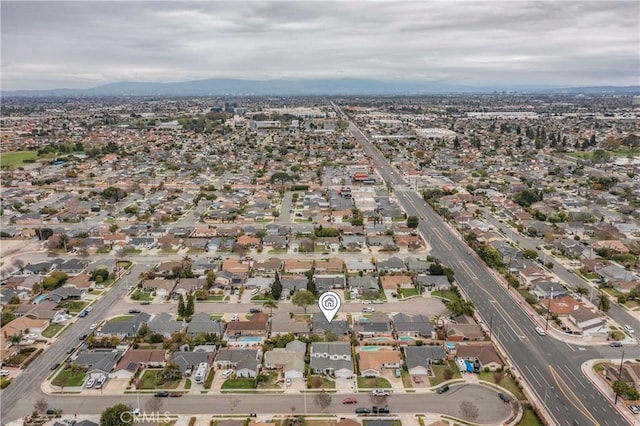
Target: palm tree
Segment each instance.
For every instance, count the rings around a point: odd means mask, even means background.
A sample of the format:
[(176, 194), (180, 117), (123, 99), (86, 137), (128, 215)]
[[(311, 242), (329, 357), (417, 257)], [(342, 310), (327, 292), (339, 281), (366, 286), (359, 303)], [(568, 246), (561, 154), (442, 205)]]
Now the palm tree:
[(582, 295), (583, 296), (588, 294), (588, 290), (586, 287), (578, 286), (575, 290), (577, 294), (581, 296), (580, 299), (582, 299)]
[(277, 301), (272, 299), (268, 299), (263, 303), (263, 307), (271, 309), (270, 310), (270, 314), (268, 315), (272, 316), (272, 312), (274, 308), (277, 309), (278, 307), (278, 303)]
[(604, 292), (600, 292), (598, 297), (597, 300), (597, 308), (603, 312), (607, 312), (610, 308), (610, 302), (608, 297)]

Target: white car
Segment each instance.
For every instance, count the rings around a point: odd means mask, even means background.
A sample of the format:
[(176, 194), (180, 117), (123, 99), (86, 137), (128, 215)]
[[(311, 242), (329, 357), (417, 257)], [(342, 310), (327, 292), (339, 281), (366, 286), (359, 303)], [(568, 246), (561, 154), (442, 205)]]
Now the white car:
[(370, 304), (373, 303), (369, 300), (362, 300), (362, 304)]
[(85, 387), (88, 388), (92, 388), (95, 382), (95, 379), (93, 378), (91, 378), (86, 382)]
[(634, 334), (635, 332), (633, 328), (629, 325), (624, 325), (623, 327), (625, 331), (626, 331), (630, 334)]
[(140, 415), (141, 413), (140, 409), (139, 408), (136, 408), (132, 409), (131, 413), (134, 415)]
[(540, 327), (536, 327), (535, 330), (540, 336), (545, 336), (546, 334), (546, 332)]
[(374, 396), (390, 396), (390, 391), (385, 389), (373, 389), (371, 393)]
[(363, 313), (371, 313), (375, 312), (375, 309), (372, 307), (364, 307), (362, 310)]
[(3, 377), (7, 377), (11, 374), (10, 373), (8, 370), (2, 369), (4, 370), (0, 370), (0, 376)]
[(232, 375), (233, 375), (234, 371), (230, 369), (223, 371), (221, 376), (223, 379), (227, 379), (228, 378)]
[(94, 330), (96, 329), (98, 325), (97, 323), (92, 323), (94, 324), (91, 324), (89, 328), (91, 329), (89, 330)]
[(236, 314), (233, 314), (231, 320), (232, 321), (237, 321), (239, 320), (239, 316), (236, 312)]

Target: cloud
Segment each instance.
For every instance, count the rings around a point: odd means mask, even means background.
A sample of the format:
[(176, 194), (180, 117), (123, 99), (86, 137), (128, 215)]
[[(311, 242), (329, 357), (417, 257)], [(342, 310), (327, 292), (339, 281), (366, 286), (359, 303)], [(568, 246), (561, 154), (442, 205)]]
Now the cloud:
[(449, 84), (498, 85), (506, 84), (543, 85), (623, 85), (638, 84), (640, 33), (640, 3), (635, 1), (587, 2), (524, 2), (365, 1), (359, 2), (283, 2), (205, 2), (157, 1), (127, 2), (59, 1), (26, 2), (9, 0), (1, 2), (2, 88), (7, 90), (64, 87), (88, 87), (115, 81), (170, 81), (222, 77), (266, 79), (271, 78), (359, 77), (387, 80), (426, 80)]

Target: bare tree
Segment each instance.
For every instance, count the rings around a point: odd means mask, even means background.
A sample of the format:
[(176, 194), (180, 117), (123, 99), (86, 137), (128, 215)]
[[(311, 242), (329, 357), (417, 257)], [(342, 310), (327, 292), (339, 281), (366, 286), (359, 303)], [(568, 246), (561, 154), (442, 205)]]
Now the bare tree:
[(24, 260), (17, 258), (16, 258), (12, 261), (12, 265), (18, 269), (19, 273), (22, 273), (24, 268), (25, 264)]
[(39, 398), (34, 404), (35, 409), (38, 413), (43, 414), (48, 408), (48, 404), (49, 406), (47, 399), (43, 398)]
[(472, 420), (477, 418), (478, 416), (478, 408), (471, 401), (465, 400), (460, 405), (460, 409), (464, 418)]
[(331, 405), (332, 399), (331, 395), (329, 394), (324, 390), (322, 390), (322, 391), (316, 394), (314, 398), (314, 404), (316, 405), (323, 411), (328, 407)]

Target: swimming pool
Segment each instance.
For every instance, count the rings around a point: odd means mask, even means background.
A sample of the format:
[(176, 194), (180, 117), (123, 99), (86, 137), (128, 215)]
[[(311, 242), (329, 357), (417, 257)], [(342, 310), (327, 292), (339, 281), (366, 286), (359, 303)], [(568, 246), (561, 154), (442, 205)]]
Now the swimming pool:
[(364, 346), (359, 349), (362, 351), (377, 351), (381, 349), (381, 347), (379, 346)]
[(368, 341), (377, 342), (391, 342), (392, 340), (386, 337), (378, 337), (374, 338), (368, 339)]
[(238, 338), (239, 343), (240, 342), (247, 343), (258, 344), (262, 342), (262, 338), (261, 337), (249, 336), (242, 336)]
[(406, 342), (415, 342), (415, 339), (413, 337), (405, 336), (400, 336), (398, 340)]
[(48, 295), (46, 294), (42, 294), (33, 299), (33, 304), (38, 304), (46, 299)]

